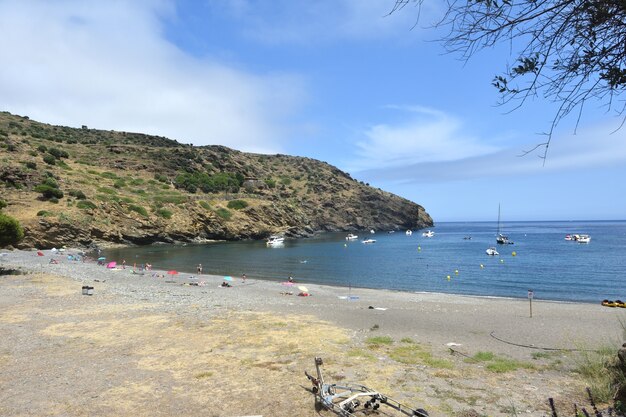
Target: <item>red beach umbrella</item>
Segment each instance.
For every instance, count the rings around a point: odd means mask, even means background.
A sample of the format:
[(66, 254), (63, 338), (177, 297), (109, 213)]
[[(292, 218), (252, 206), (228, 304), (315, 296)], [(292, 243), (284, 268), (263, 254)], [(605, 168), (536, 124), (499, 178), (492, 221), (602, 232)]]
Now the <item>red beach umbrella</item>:
[(171, 270), (166, 273), (169, 275), (176, 275), (179, 273), (175, 270)]

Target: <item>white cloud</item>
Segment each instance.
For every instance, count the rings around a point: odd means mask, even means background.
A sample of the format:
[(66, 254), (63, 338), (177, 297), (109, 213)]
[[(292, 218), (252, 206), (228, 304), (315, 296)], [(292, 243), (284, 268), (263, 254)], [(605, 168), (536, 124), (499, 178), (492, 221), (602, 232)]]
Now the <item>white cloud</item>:
[(296, 76), (280, 74), (258, 75), (230, 67), (221, 63), (198, 59), (186, 54), (165, 39), (161, 19), (175, 13), (172, 3), (164, 0), (122, 1), (68, 1), (5, 1), (0, 4), (0, 48), (5, 58), (0, 70), (0, 92), (5, 110), (45, 122), (74, 126), (86, 125), (96, 128), (135, 131), (161, 135), (196, 145), (221, 144), (243, 150), (261, 152), (278, 152), (283, 149), (280, 128), (291, 109), (297, 108), (303, 97), (303, 84)]
[[(214, 0), (210, 2), (216, 7), (242, 21), (247, 36), (261, 42), (274, 43), (293, 43), (312, 44), (339, 39), (377, 39), (395, 36), (417, 39), (417, 32), (410, 32), (420, 14), (417, 8), (409, 7), (390, 15), (397, 0), (329, 0), (307, 1), (279, 0), (268, 2), (254, 2), (250, 0)], [(433, 7), (429, 4), (421, 10), (425, 21), (429, 19), (425, 15), (430, 14)]]
[[(368, 149), (369, 158), (359, 160), (355, 166), (364, 166), (363, 161), (369, 161), (369, 168), (352, 170), (358, 178), (371, 182), (410, 183), (443, 182), (492, 178), (496, 180), (506, 177), (519, 177), (544, 174), (554, 172), (581, 171), (614, 166), (626, 166), (626, 128), (614, 132), (614, 123), (584, 127), (576, 134), (558, 134), (553, 137), (545, 165), (539, 157), (542, 149), (522, 157), (524, 151), (532, 148), (545, 139), (539, 136), (527, 139), (523, 142), (514, 142), (501, 149), (480, 146), (477, 140), (459, 139), (462, 126), (458, 124), (449, 129), (433, 130), (439, 134), (430, 136), (433, 146), (405, 143), (411, 139), (409, 134), (403, 135), (399, 147), (390, 140), (386, 142), (379, 137), (373, 142), (368, 142)], [(413, 152), (422, 152), (423, 156), (415, 157), (411, 160)], [(385, 150), (385, 142), (390, 149)], [(398, 129), (387, 128), (393, 132)], [(442, 144), (436, 145), (439, 140)]]
[(464, 134), (461, 122), (453, 117), (442, 112), (424, 107), (401, 107), (389, 107), (409, 116), (397, 124), (380, 124), (372, 126), (363, 132), (364, 139), (356, 144), (357, 159), (350, 164), (350, 171), (358, 171), (374, 167), (379, 168), (394, 168), (422, 163), (457, 160), (495, 152), (498, 148), (482, 143), (476, 138)]

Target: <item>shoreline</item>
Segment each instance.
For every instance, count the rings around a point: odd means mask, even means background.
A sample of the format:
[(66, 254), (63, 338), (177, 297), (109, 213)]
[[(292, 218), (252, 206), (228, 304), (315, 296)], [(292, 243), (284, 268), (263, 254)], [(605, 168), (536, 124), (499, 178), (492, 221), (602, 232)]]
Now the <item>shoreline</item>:
[[(464, 297), (484, 299), (496, 299), (518, 301), (527, 301), (528, 297), (499, 296), (495, 295), (489, 295), (439, 292), (435, 291), (419, 291), (398, 289), (386, 288), (378, 288), (354, 285), (349, 286), (334, 284), (319, 283), (314, 281), (303, 281), (302, 283), (306, 285), (311, 285), (348, 290), (350, 289), (380, 291), (414, 294), (431, 294), (435, 296)], [(558, 300), (535, 297), (532, 302), (545, 302), (571, 304), (594, 305), (601, 305), (601, 300), (596, 301), (574, 300)], [(281, 284), (282, 279), (267, 276), (251, 276), (246, 279), (275, 283)], [(212, 277), (220, 280), (224, 276), (213, 273), (203, 273), (202, 276)], [(152, 269), (151, 272), (157, 272), (161, 274), (166, 273), (166, 270), (158, 269)], [(196, 277), (197, 273), (184, 271), (179, 272)]]
[[(290, 305), (304, 297), (296, 297), (298, 286), (306, 286), (313, 296), (301, 305), (303, 311), (352, 329), (357, 324), (367, 329), (365, 322), (334, 314), (332, 308), (351, 311), (380, 307), (387, 308), (392, 319), (384, 321), (391, 332), (398, 336), (403, 335), (402, 325), (394, 325), (393, 320), (403, 323), (412, 320), (405, 316), (410, 313), (419, 314), (432, 323), (438, 323), (442, 330), (464, 334), (473, 341), (472, 332), (488, 334), (484, 328), (476, 325), (475, 321), (488, 323), (495, 320), (493, 316), (500, 316), (498, 329), (511, 333), (512, 329), (531, 334), (538, 330), (532, 323), (537, 322), (541, 331), (540, 339), (549, 341), (548, 345), (557, 345), (563, 341), (565, 331), (570, 336), (580, 332), (579, 341), (590, 345), (597, 344), (596, 335), (598, 329), (613, 329), (612, 336), (617, 338), (621, 336), (622, 330), (619, 317), (626, 316), (626, 309), (605, 307), (600, 304), (570, 301), (533, 299), (533, 318), (530, 318), (530, 303), (524, 298), (472, 295), (422, 291), (418, 292), (388, 289), (375, 289), (363, 287), (348, 287), (307, 282), (296, 282), (292, 288), (282, 281), (247, 276), (245, 285), (240, 277), (233, 277), (231, 290), (236, 291), (237, 297), (223, 299), (225, 306), (230, 308), (243, 306), (274, 311), (281, 313), (291, 312)], [(7, 264), (35, 272), (44, 272), (61, 275), (83, 283), (106, 283), (123, 285), (121, 292), (136, 291), (134, 287), (141, 287), (144, 292), (159, 286), (176, 286), (182, 288), (199, 288), (213, 291), (223, 280), (223, 275), (180, 273), (173, 276), (167, 275), (167, 271), (159, 270), (131, 273), (132, 267), (110, 270), (93, 262), (61, 261), (58, 265), (46, 263), (53, 257), (62, 257), (79, 251), (67, 249), (65, 253), (54, 253), (49, 250), (42, 251), (45, 255), (39, 258), (36, 251), (13, 251), (7, 256), (0, 256), (0, 267)], [(293, 293), (289, 303), (285, 304), (285, 296), (275, 297), (288, 292)], [(255, 290), (264, 302), (258, 302), (252, 299), (256, 294), (249, 289)], [(507, 320), (516, 320), (518, 328), (511, 328)], [(440, 317), (438, 313), (450, 315), (450, 320)], [(463, 308), (469, 308), (472, 314), (466, 315)], [(428, 328), (429, 333), (436, 330), (433, 325)], [(437, 331), (439, 340), (445, 332)], [(554, 330), (545, 331), (548, 325)], [(512, 354), (506, 348), (503, 353)], [(614, 323), (605, 322), (606, 317)], [(350, 294), (354, 299), (346, 300)]]
[[(351, 289), (358, 290), (365, 290), (387, 292), (391, 294), (396, 293), (404, 294), (427, 295), (431, 295), (434, 297), (453, 297), (501, 300), (519, 302), (526, 302), (529, 298), (520, 297), (489, 295), (437, 292), (435, 291), (418, 291), (384, 288), (376, 288), (354, 285), (350, 286), (326, 284), (322, 284), (311, 281), (299, 282), (303, 285), (315, 285), (321, 287), (325, 287), (348, 291)], [(556, 300), (533, 297), (533, 302), (581, 305), (601, 305), (601, 301), (595, 302), (580, 300)], [(92, 252), (85, 252), (80, 249), (64, 249), (64, 252), (54, 253), (47, 249), (41, 251), (47, 256), (62, 256), (66, 254), (77, 253), (83, 253), (92, 258), (89, 263), (94, 264), (93, 259), (98, 256)], [(279, 284), (285, 281), (276, 278), (261, 276), (251, 276), (246, 278), (252, 282), (257, 281)], [(224, 277), (213, 273), (203, 273), (200, 276), (220, 280)], [(167, 271), (162, 269), (151, 269), (149, 274), (167, 274)], [(197, 273), (180, 271), (179, 274), (185, 274), (191, 277), (196, 277)], [(23, 250), (15, 249), (14, 252), (35, 253), (38, 251), (32, 250)], [(138, 268), (127, 265), (125, 269), (129, 271)], [(119, 265), (114, 269), (119, 270)], [(613, 308), (618, 311), (621, 308)], [(1, 253), (12, 253), (7, 251)], [(236, 280), (241, 278), (233, 277)]]

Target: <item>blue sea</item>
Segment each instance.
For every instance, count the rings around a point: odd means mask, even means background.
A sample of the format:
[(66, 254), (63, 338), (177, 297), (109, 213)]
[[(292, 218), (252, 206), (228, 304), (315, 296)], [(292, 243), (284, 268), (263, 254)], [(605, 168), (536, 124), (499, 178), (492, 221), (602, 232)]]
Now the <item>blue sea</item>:
[[(579, 221), (551, 222), (507, 222), (504, 231), (515, 244), (511, 245), (495, 245), (496, 222), (452, 222), (435, 224), (433, 238), (422, 237), (422, 231), (416, 231), (408, 237), (403, 230), (391, 234), (386, 231), (360, 232), (358, 241), (345, 241), (346, 233), (327, 233), (311, 238), (286, 240), (282, 247), (268, 247), (261, 241), (222, 242), (199, 245), (162, 245), (109, 249), (102, 252), (109, 260), (126, 261), (127, 265), (149, 263), (156, 269), (181, 271), (181, 277), (196, 274), (196, 265), (202, 263), (205, 273), (238, 277), (245, 273), (250, 278), (284, 281), (291, 275), (297, 282), (356, 287), (376, 288), (415, 292), (434, 292), (486, 296), (526, 298), (529, 288), (533, 290), (535, 299), (597, 303), (604, 299), (626, 299), (626, 221)], [(590, 234), (591, 242), (587, 244), (564, 240), (565, 234)], [(491, 246), (496, 247), (500, 256), (488, 256), (484, 251)], [(375, 244), (361, 244), (363, 238), (377, 239)]]

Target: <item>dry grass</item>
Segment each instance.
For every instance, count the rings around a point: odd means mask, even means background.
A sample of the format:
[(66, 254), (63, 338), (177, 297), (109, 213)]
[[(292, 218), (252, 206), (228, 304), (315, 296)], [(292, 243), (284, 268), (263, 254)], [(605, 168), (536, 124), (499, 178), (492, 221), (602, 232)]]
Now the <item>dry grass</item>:
[[(357, 382), (391, 394), (403, 402), (433, 411), (432, 415), (450, 415), (469, 406), (483, 408), (496, 417), (513, 400), (525, 407), (535, 406), (543, 394), (524, 390), (510, 391), (520, 380), (520, 372), (526, 372), (521, 381), (529, 381), (535, 371), (519, 369), (516, 375), (491, 373), (482, 368), (410, 341), (385, 343), (374, 349), (355, 338), (353, 333), (311, 316), (297, 314), (280, 316), (260, 311), (229, 311), (204, 315), (202, 309), (193, 304), (181, 306), (175, 313), (165, 313), (160, 304), (124, 303), (113, 297), (86, 297), (65, 291), (67, 279), (46, 275), (28, 277), (4, 277), (0, 284), (0, 293), (32, 295), (9, 302), (5, 297), (0, 315), (0, 332), (5, 336), (0, 342), (0, 392), (4, 392), (0, 412), (3, 417), (29, 415), (116, 416), (128, 415), (141, 416), (237, 416), (241, 415), (288, 416), (318, 416), (303, 370), (314, 371), (313, 357), (324, 357), (326, 374), (336, 382)], [(563, 375), (552, 375), (550, 383), (566, 382), (572, 390), (581, 389)]]

